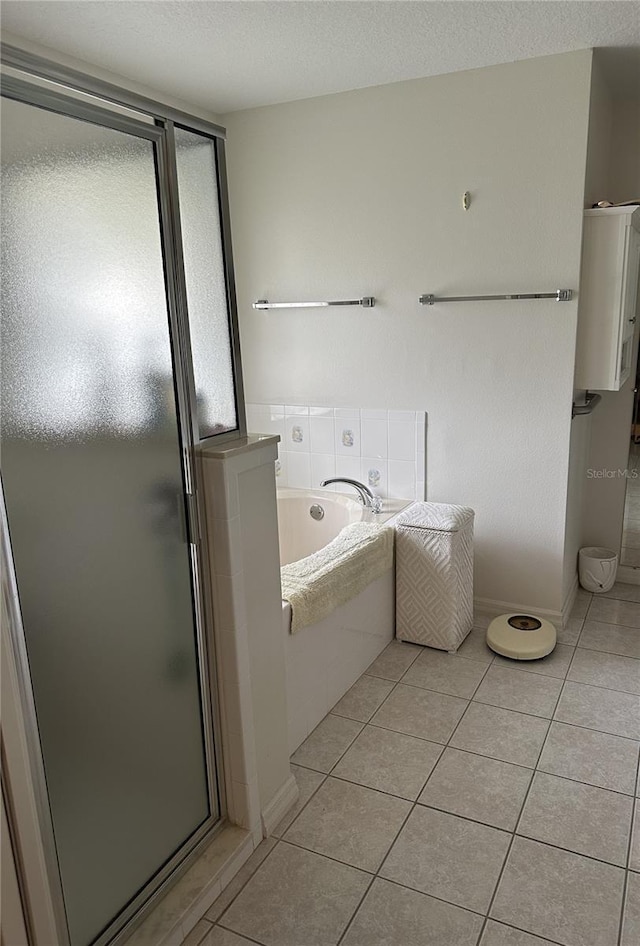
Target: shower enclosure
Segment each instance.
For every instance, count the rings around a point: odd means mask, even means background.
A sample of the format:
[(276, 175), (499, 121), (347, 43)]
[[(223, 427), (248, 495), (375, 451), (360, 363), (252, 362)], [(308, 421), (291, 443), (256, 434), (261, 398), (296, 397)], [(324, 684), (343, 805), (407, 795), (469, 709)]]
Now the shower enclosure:
[(57, 946), (113, 943), (164, 882), (211, 838), (224, 813), (216, 750), (216, 710), (213, 655), (201, 579), (206, 563), (199, 536), (199, 494), (193, 455), (195, 443), (211, 436), (234, 437), (244, 432), (231, 257), (227, 222), (223, 130), (5, 47), (2, 89), (2, 520), (4, 592), (12, 649), (21, 674), (23, 713), (29, 727), (32, 775), (40, 801), (40, 830), (57, 912)]

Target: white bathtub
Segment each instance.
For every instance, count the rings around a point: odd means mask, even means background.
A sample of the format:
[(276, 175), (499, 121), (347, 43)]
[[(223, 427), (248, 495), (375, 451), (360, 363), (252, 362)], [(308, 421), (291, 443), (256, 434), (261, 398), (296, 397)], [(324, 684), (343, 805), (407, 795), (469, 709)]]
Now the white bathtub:
[[(355, 499), (327, 490), (314, 490), (290, 489), (279, 489), (277, 493), (280, 554), (281, 566), (303, 558), (317, 551), (329, 543), (346, 525), (366, 518), (365, 507)], [(322, 508), (324, 515), (322, 519), (316, 521), (309, 512), (314, 505)]]
[[(291, 612), (289, 604), (283, 600), (283, 629), (285, 645), (290, 754), (294, 751), (358, 678), (394, 636), (395, 606), (395, 569), (391, 568), (356, 596), (323, 620), (294, 634), (290, 633)], [(323, 547), (347, 524), (364, 519), (388, 524), (408, 502), (387, 501), (382, 514), (373, 516), (354, 498), (327, 490), (280, 489), (278, 493), (278, 511), (281, 563), (286, 564), (304, 557)], [(322, 506), (325, 516), (318, 522), (311, 517), (310, 509), (314, 504)]]

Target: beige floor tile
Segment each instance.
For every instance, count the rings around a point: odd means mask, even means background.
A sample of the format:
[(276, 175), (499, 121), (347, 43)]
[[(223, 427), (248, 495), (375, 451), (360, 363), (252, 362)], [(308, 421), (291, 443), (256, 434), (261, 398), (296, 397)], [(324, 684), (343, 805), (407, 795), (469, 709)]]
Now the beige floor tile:
[(370, 721), (374, 725), (427, 739), (434, 742), (446, 744), (468, 705), (466, 700), (419, 688), (399, 684)]
[(622, 927), (621, 946), (637, 946), (640, 942), (640, 874), (629, 872), (628, 878), (624, 912)]
[(201, 946), (207, 934), (211, 932), (212, 928), (212, 924), (206, 920), (202, 918), (185, 938), (180, 946)]
[(622, 899), (624, 873), (622, 869), (520, 837), (516, 837), (505, 867), (491, 911), (492, 917), (567, 946), (616, 946)]
[(363, 722), (368, 722), (374, 713), (394, 687), (394, 682), (366, 675), (361, 676), (334, 707), (331, 712), (336, 715), (350, 718)]
[(359, 909), (343, 941), (344, 946), (417, 946), (475, 946), (482, 924), (482, 918), (465, 910), (415, 891), (406, 889), (380, 879), (376, 879)]
[(266, 838), (260, 844), (224, 890), (207, 911), (205, 915), (206, 919), (213, 923), (216, 922), (273, 849), (277, 843), (275, 838)]
[(393, 640), (366, 671), (367, 674), (394, 681), (398, 681), (423, 649), (419, 645)]
[(640, 696), (567, 681), (564, 687), (554, 718), (560, 721), (624, 737), (640, 739)]
[(328, 773), (338, 761), (363, 727), (360, 722), (333, 715), (328, 715), (320, 723), (295, 752), (291, 759), (292, 763), (323, 772)]
[(640, 661), (633, 658), (589, 650), (578, 647), (568, 675), (569, 680), (625, 692), (640, 694)]
[(630, 795), (634, 793), (639, 744), (635, 741), (553, 721), (538, 767), (541, 771)]
[(441, 745), (401, 733), (367, 725), (333, 771), (333, 775), (375, 789), (412, 800), (416, 799), (443, 750)]
[(530, 767), (535, 767), (549, 724), (545, 719), (473, 702), (468, 709), (452, 738), (450, 744), (456, 748), (463, 749), (503, 761)]
[(494, 653), (486, 644), (486, 629), (473, 628), (457, 651), (457, 655), (483, 662), (485, 664), (492, 664), (494, 657)]
[(473, 627), (477, 629), (486, 629), (489, 625), (493, 619), (495, 615), (490, 615), (480, 612), (475, 612), (473, 620)]
[(567, 779), (539, 772), (535, 776), (518, 827), (518, 834), (624, 867), (626, 862), (633, 804), (633, 799), (625, 795)]
[(640, 603), (631, 601), (598, 596), (594, 596), (588, 614), (589, 620), (635, 627), (640, 627)]
[(525, 673), (519, 670), (493, 665), (488, 671), (474, 696), (475, 701), (534, 715), (549, 718), (553, 715), (563, 684), (561, 680), (537, 674)]
[(616, 582), (611, 590), (598, 596), (604, 598), (613, 598), (640, 603), (640, 585), (634, 585), (620, 582)]
[(557, 639), (558, 643), (562, 643), (567, 645), (574, 646), (577, 644), (585, 619), (584, 617), (578, 618), (571, 617), (568, 621), (566, 627), (557, 626)]
[(421, 687), (454, 696), (471, 699), (487, 668), (483, 663), (434, 649), (425, 648), (403, 677), (403, 684)]
[(321, 773), (298, 766), (292, 765), (291, 768), (297, 782), (299, 791), (299, 796), (297, 802), (291, 810), (281, 821), (273, 831), (274, 838), (280, 838), (295, 819), (304, 806), (324, 780), (325, 776)]
[(640, 628), (630, 628), (619, 625), (608, 624), (586, 619), (579, 644), (583, 648), (630, 657), (640, 658)]
[(419, 798), (420, 803), (500, 828), (514, 831), (532, 775), (532, 770), (500, 761), (447, 747)]
[(519, 661), (497, 655), (493, 665), (507, 667), (533, 673), (564, 679), (566, 675), (574, 653), (574, 647), (564, 644), (558, 643), (553, 651), (545, 657), (539, 660)]
[(585, 618), (591, 602), (593, 595), (581, 588), (579, 588), (570, 614), (570, 618), (578, 619)]
[(629, 853), (629, 869), (640, 872), (640, 801), (636, 800), (635, 805), (635, 810), (632, 835), (632, 842)]
[(411, 802), (345, 781), (329, 778), (320, 788), (284, 836), (284, 840), (367, 871), (376, 872), (397, 835), (411, 808)]
[(223, 926), (268, 946), (335, 946), (355, 911), (371, 880), (371, 875), (294, 846), (281, 842), (220, 920)]
[(222, 928), (218, 926), (213, 928), (205, 937), (198, 946), (252, 946), (251, 941), (228, 930)]
[(479, 912), (487, 911), (509, 846), (510, 835), (505, 832), (439, 811), (418, 806), (411, 814), (380, 871), (381, 876), (466, 908)]
[(536, 936), (491, 920), (489, 919), (479, 946), (549, 946), (549, 940), (540, 938)]

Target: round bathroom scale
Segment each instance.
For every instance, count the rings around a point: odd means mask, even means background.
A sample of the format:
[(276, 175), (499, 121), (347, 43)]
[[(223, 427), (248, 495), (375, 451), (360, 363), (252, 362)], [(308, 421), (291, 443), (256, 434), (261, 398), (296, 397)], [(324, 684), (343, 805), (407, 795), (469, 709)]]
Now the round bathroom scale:
[(536, 616), (519, 614), (504, 614), (494, 619), (488, 627), (486, 637), (487, 645), (498, 654), (516, 660), (532, 660), (539, 659), (547, 655), (555, 648), (557, 637), (555, 627), (549, 622)]

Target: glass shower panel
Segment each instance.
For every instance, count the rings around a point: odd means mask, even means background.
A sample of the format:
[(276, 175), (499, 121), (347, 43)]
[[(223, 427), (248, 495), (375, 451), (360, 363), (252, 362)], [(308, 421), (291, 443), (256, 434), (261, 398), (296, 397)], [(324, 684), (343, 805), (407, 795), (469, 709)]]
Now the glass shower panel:
[(189, 551), (184, 528), (184, 492), (157, 197), (154, 145), (151, 141), (3, 98), (2, 117), (2, 476), (56, 845), (72, 946), (87, 946), (213, 812), (209, 800)]
[(215, 147), (213, 139), (175, 127), (175, 134), (179, 200), (192, 353), (200, 437), (204, 438), (238, 428), (231, 342), (221, 231)]

